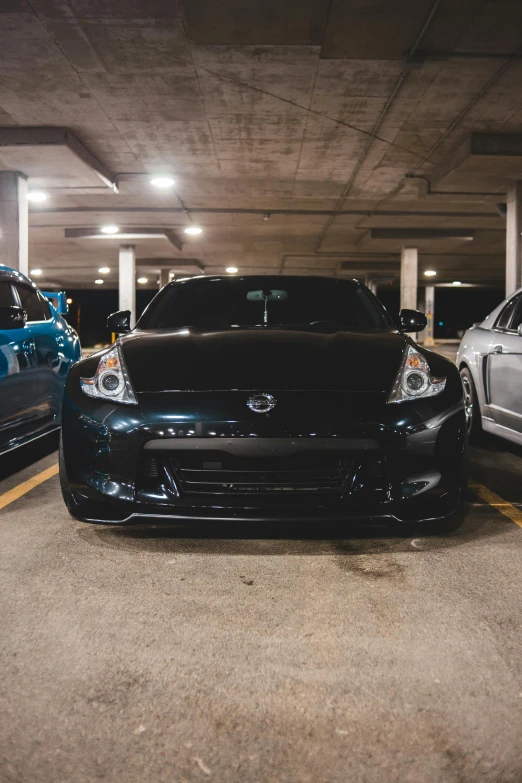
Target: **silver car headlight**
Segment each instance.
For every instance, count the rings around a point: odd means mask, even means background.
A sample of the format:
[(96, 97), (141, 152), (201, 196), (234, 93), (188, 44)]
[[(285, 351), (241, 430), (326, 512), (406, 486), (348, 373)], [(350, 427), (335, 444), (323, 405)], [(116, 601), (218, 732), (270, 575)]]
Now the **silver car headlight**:
[(443, 391), (446, 385), (446, 378), (432, 377), (427, 360), (411, 346), (408, 346), (387, 401), (389, 403), (396, 403), (438, 395)]
[(137, 404), (137, 400), (133, 390), (120, 347), (116, 345), (100, 359), (95, 375), (91, 378), (80, 378), (81, 389), (87, 396), (120, 402), (127, 404)]

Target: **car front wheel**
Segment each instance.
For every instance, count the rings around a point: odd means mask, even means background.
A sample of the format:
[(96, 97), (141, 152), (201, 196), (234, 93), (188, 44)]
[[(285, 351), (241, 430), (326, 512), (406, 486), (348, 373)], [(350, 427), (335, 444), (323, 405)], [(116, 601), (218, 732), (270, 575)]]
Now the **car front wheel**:
[(475, 443), (479, 441), (482, 434), (482, 428), (480, 408), (475, 385), (470, 371), (467, 367), (463, 367), (460, 372), (462, 382), (464, 391), (464, 402), (468, 436), (471, 443)]

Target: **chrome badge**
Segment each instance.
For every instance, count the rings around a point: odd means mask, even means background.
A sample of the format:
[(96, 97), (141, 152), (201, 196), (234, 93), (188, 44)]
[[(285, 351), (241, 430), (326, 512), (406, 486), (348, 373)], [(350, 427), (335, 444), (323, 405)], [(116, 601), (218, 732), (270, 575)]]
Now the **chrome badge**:
[(260, 413), (266, 413), (272, 410), (275, 406), (277, 402), (273, 396), (267, 393), (257, 393), (248, 399), (247, 405), (252, 411)]

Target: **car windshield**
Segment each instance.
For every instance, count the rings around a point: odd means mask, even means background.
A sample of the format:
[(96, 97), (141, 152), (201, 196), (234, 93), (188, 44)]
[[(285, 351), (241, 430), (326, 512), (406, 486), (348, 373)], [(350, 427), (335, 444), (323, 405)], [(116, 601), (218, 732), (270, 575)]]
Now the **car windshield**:
[(170, 284), (159, 293), (145, 311), (138, 324), (139, 329), (163, 329), (192, 328), (211, 331), (237, 327), (312, 327), (336, 330), (383, 331), (394, 328), (385, 310), (369, 291), (354, 281), (324, 278), (249, 276), (247, 277), (194, 279)]

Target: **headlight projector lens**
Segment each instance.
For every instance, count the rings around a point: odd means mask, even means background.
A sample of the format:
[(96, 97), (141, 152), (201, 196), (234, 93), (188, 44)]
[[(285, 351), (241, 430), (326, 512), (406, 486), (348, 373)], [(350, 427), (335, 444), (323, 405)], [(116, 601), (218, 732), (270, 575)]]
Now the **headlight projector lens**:
[(105, 390), (110, 392), (114, 392), (118, 387), (120, 383), (118, 376), (112, 373), (108, 373), (103, 377), (102, 381), (102, 385)]
[(414, 370), (406, 374), (403, 383), (403, 387), (408, 394), (416, 396), (421, 394), (428, 388), (429, 380), (425, 373)]
[(418, 391), (422, 387), (423, 383), (423, 379), (421, 375), (417, 373), (412, 373), (408, 376), (407, 383), (408, 387), (413, 391)]
[(116, 396), (124, 389), (124, 382), (122, 376), (111, 370), (101, 373), (98, 382), (99, 387), (104, 394), (110, 396)]

